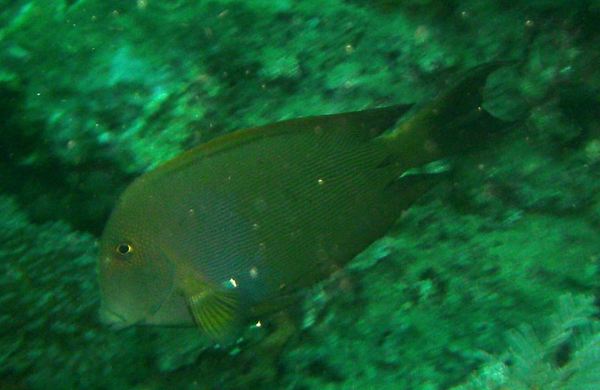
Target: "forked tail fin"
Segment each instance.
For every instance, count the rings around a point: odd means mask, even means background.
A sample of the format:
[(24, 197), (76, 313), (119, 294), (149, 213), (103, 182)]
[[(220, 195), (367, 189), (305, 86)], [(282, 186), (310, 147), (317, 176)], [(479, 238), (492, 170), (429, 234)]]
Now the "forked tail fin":
[(459, 153), (475, 146), (484, 135), (495, 129), (506, 126), (507, 122), (495, 118), (482, 107), (483, 100), (482, 91), (489, 74), (503, 65), (512, 64), (512, 62), (492, 62), (475, 67), (467, 72), (448, 88), (431, 101), (420, 107), (410, 116), (391, 131), (379, 137), (391, 151), (391, 157), (405, 169), (420, 166), (447, 156)]

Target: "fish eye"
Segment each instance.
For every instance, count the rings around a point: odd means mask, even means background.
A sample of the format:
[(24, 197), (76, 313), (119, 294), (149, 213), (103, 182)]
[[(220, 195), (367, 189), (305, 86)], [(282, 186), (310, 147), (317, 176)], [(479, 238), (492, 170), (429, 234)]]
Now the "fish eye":
[(133, 250), (133, 249), (130, 244), (125, 243), (121, 243), (117, 245), (115, 249), (117, 253), (121, 255), (125, 255), (130, 254)]

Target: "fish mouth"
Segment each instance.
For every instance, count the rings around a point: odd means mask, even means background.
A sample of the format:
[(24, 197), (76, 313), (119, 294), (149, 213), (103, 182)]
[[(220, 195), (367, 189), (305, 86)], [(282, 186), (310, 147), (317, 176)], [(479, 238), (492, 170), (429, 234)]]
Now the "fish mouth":
[(142, 325), (151, 323), (151, 319), (159, 312), (163, 305), (172, 295), (173, 290), (172, 288), (166, 298), (150, 310), (148, 316), (137, 319), (136, 320), (128, 319), (121, 314), (105, 305), (102, 304), (98, 312), (100, 323), (113, 329), (118, 330), (138, 325)]

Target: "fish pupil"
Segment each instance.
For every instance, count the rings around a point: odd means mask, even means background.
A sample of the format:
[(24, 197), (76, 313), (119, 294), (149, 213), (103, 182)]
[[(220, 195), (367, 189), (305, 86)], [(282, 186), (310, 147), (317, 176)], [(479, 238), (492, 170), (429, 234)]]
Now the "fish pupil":
[(121, 243), (123, 244), (119, 244), (116, 249), (119, 254), (123, 255), (127, 254), (132, 251), (130, 250), (132, 249), (130, 245), (129, 244)]

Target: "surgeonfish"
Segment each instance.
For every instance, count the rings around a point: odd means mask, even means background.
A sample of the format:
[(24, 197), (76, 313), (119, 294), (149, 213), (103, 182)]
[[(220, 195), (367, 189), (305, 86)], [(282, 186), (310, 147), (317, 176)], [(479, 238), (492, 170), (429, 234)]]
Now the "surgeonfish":
[(482, 90), (488, 75), (503, 63), (488, 63), (472, 69), (429, 102), (417, 105), (397, 105), (360, 111), (293, 119), (230, 133), (193, 148), (154, 170), (139, 177), (124, 191), (110, 217), (101, 238), (98, 271), (102, 302), (100, 312), (103, 321), (111, 324), (197, 325), (209, 336), (217, 339), (240, 329), (241, 325), (294, 304), (299, 293), (342, 267), (388, 230), (402, 212), (439, 181), (439, 176), (420, 169), (424, 165), (476, 147), (483, 134), (504, 125), (482, 108)]

